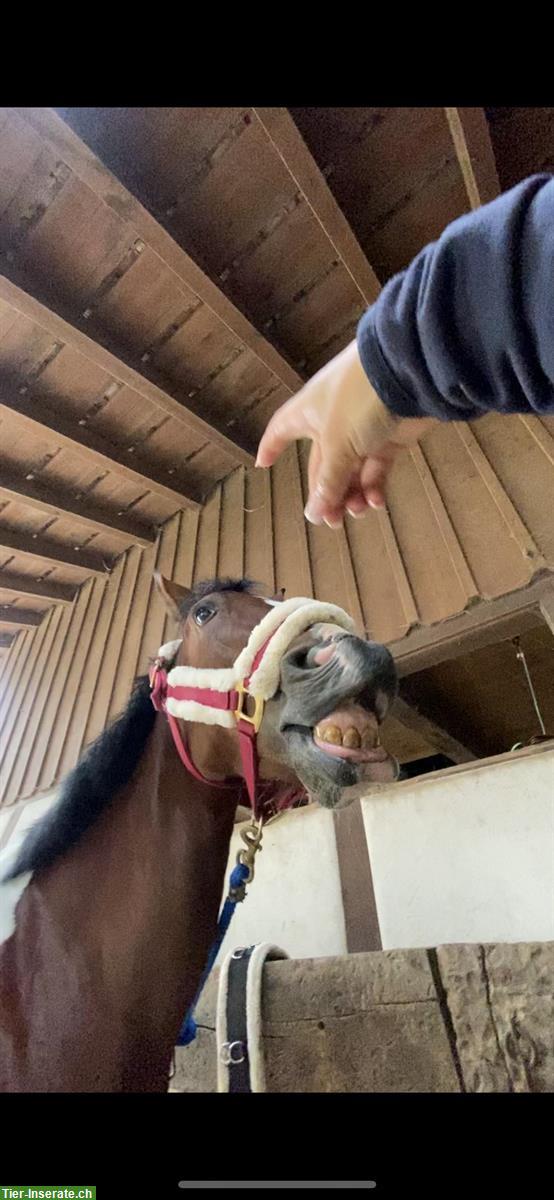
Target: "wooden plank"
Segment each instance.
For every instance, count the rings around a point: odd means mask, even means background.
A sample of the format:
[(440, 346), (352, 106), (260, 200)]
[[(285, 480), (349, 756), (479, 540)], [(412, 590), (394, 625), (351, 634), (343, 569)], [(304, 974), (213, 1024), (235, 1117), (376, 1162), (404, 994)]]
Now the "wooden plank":
[(127, 553), (118, 562), (109, 580), (102, 607), (101, 618), (102, 626), (98, 635), (100, 643), (95, 649), (92, 666), (97, 666), (93, 692), (90, 698), (83, 728), (82, 746), (90, 744), (105, 728), (123, 637), (123, 615), (125, 591), (129, 592), (129, 582), (128, 575), (133, 558)]
[(145, 647), (142, 654), (143, 633), (151, 594), (152, 580), (158, 546), (141, 552), (135, 547), (126, 555), (127, 563), (115, 619), (118, 633), (119, 653), (114, 655), (116, 671), (109, 703), (108, 721), (114, 719), (122, 710), (130, 694), (134, 679), (147, 672), (150, 658), (158, 648)]
[(8, 700), (17, 663), (21, 655), (24, 644), (28, 636), (28, 631), (22, 630), (18, 633), (12, 634), (0, 634), (0, 639), (5, 639), (5, 643), (9, 650), (7, 661), (3, 664), (0, 677), (2, 684), (2, 690), (0, 693), (0, 715)]
[(264, 470), (251, 470), (246, 472), (245, 485), (244, 571), (246, 576), (266, 586), (270, 596), (275, 592), (274, 527), (272, 508), (272, 472)]
[(471, 107), (453, 108), (446, 107), (445, 112), (458, 162), (464, 182), (470, 206), (473, 210), (494, 199), (500, 194), (500, 187), (492, 144), (484, 109)]
[(130, 539), (140, 545), (146, 545), (155, 540), (154, 529), (146, 526), (131, 514), (119, 513), (97, 503), (90, 494), (84, 501), (60, 492), (58, 488), (53, 488), (47, 481), (39, 478), (20, 478), (3, 467), (0, 483), (0, 500), (28, 503), (31, 507), (50, 517), (74, 517), (85, 529), (106, 534), (128, 544)]
[(0, 697), (0, 733), (11, 712), (14, 718), (19, 700), (19, 694), (22, 675), (30, 656), (33, 642), (38, 630), (26, 630), (19, 635), (17, 649), (19, 653), (14, 658), (10, 675), (4, 682), (3, 693)]
[(262, 107), (252, 109), (272, 145), (287, 169), (366, 304), (370, 306), (376, 299), (380, 290), (380, 283), (357, 240), (349, 223), (334, 196), (287, 108), (281, 107)]
[(31, 627), (40, 625), (43, 619), (44, 613), (25, 609), (19, 609), (9, 604), (4, 604), (0, 603), (0, 626), (8, 625), (10, 626), (19, 625)]
[[(156, 380), (156, 372), (149, 369), (148, 376), (134, 367), (130, 356), (123, 357), (111, 347), (111, 340), (102, 333), (102, 341), (93, 339), (85, 330), (86, 322), (83, 318), (77, 323), (72, 312), (70, 321), (62, 312), (59, 303), (54, 310), (52, 297), (48, 295), (48, 304), (30, 293), (31, 286), (38, 295), (37, 284), (32, 285), (23, 272), (4, 263), (0, 280), (0, 298), (15, 311), (27, 317), (54, 339), (76, 350), (86, 361), (104, 370), (115, 380), (130, 387), (162, 411), (225, 451), (233, 461), (252, 466), (255, 457), (194, 412), (173, 395)], [(100, 339), (100, 333), (96, 331), (96, 339)]]
[[(262, 363), (294, 393), (302, 384), (303, 379), (277, 350), (252, 324), (147, 210), (104, 165), (70, 127), (50, 108), (21, 108), (16, 110), (26, 123), (38, 133), (43, 140), (102, 201), (126, 219), (137, 233), (151, 248), (182, 284), (192, 291)], [(247, 465), (235, 452), (235, 460)]]
[(441, 726), (413, 706), (409, 704), (401, 697), (397, 697), (392, 708), (392, 716), (399, 720), (406, 727), (419, 734), (439, 753), (443, 754), (455, 763), (461, 763), (475, 761), (478, 756), (460, 742)]
[(367, 842), (360, 801), (358, 800), (347, 807), (334, 813), (334, 822), (346, 934), (346, 946), (349, 954), (382, 949), (382, 943)]
[(37, 790), (44, 758), (52, 731), (57, 709), (56, 693), (52, 691), (60, 658), (68, 636), (73, 616), (73, 608), (64, 608), (62, 613), (50, 651), (43, 675), (40, 690), (36, 698), (36, 712), (32, 740), (26, 754), (25, 770), (19, 786), (19, 796), (22, 798), (33, 794)]
[[(75, 765), (79, 758), (83, 741), (83, 736), (96, 682), (98, 669), (103, 653), (111, 610), (110, 605), (106, 603), (107, 581), (94, 580), (90, 604), (79, 641), (78, 672), (74, 671), (73, 705), (59, 759), (55, 769), (56, 778), (63, 778)], [(67, 682), (71, 687), (71, 672)]]
[(9, 741), (9, 747), (3, 763), (3, 798), (5, 804), (11, 804), (18, 798), (21, 780), (26, 768), (35, 730), (38, 724), (37, 717), (46, 698), (42, 686), (56, 632), (62, 619), (63, 609), (52, 609), (44, 622), (46, 629), (44, 640), (39, 648), (38, 641), (33, 648), (34, 664), (26, 694), (21, 703)]
[(551, 576), (492, 601), (480, 601), (468, 611), (431, 627), (415, 629), (401, 640), (390, 643), (388, 647), (393, 655), (400, 676), (409, 674), (448, 660), (465, 655), (471, 651), (515, 636), (542, 623), (540, 605), (551, 584)]
[[(0, 646), (3, 649), (8, 649), (12, 646), (14, 638), (7, 633), (0, 633)], [(2, 677), (2, 672), (0, 672), (0, 681)]]
[[(143, 623), (138, 662), (138, 674), (146, 672), (151, 661), (156, 655), (161, 644), (163, 644), (166, 625), (166, 608), (153, 579), (153, 564), (151, 564), (149, 573), (146, 615)], [(168, 578), (172, 578), (179, 530), (178, 517), (174, 517), (160, 529), (156, 551), (156, 570)], [(174, 625), (171, 632), (171, 638), (176, 638), (177, 632)]]
[(101, 473), (108, 471), (127, 480), (143, 492), (148, 491), (180, 507), (199, 508), (201, 496), (196, 484), (188, 484), (186, 493), (167, 483), (160, 472), (156, 471), (145, 459), (144, 454), (133, 452), (132, 459), (136, 466), (129, 466), (127, 450), (116, 445), (94, 429), (85, 426), (54, 411), (44, 403), (40, 403), (18, 396), (3, 384), (0, 388), (0, 406), (14, 416), (25, 432), (43, 442), (48, 432), (54, 436), (58, 445), (83, 459)]
[(217, 562), (217, 577), (242, 577), (244, 573), (244, 559), (245, 489), (244, 468), (237, 468), (233, 474), (227, 478), (221, 486), (222, 499)]
[(432, 509), (438, 528), (461, 588), (465, 594), (467, 602), (474, 599), (478, 594), (478, 589), (463, 552), (449, 517), (445, 505), (427, 462), (421, 445), (417, 444), (410, 448), (410, 453)]
[(78, 589), (59, 583), (47, 576), (38, 581), (31, 576), (16, 574), (0, 569), (0, 589), (14, 593), (14, 595), (51, 600), (60, 605), (71, 605)]
[(89, 579), (83, 586), (72, 611), (70, 624), (51, 688), (48, 703), (45, 707), (46, 715), (47, 743), (39, 779), (39, 786), (48, 788), (58, 779), (56, 773), (65, 740), (68, 723), (71, 715), (81, 667), (81, 636), (92, 596), (95, 580)]
[[(332, 530), (325, 526), (317, 526), (307, 523), (306, 528), (310, 562), (311, 575), (315, 597), (322, 600), (335, 603), (349, 611), (354, 618), (360, 631), (364, 631), (365, 623), (352, 564), (347, 536), (344, 529)], [(308, 495), (308, 479), (309, 443), (303, 441), (299, 447), (299, 456), (302, 490), (302, 508)]]
[(9, 777), (13, 756), (17, 747), (17, 740), (13, 735), (22, 711), (26, 711), (26, 698), (36, 665), (38, 660), (42, 662), (41, 651), (49, 630), (52, 625), (53, 609), (44, 623), (32, 632), (28, 652), (17, 686), (13, 693), (10, 704), (3, 723), (2, 732), (0, 736), (0, 761), (2, 761), (2, 791), (4, 795), (6, 786), (4, 781)]
[(458, 436), (466, 449), (478, 471), (506, 525), (510, 538), (514, 540), (524, 558), (531, 561), (537, 569), (545, 567), (545, 561), (534, 541), (504, 489), (472, 430), (468, 424), (456, 422), (454, 427)]
[(199, 520), (194, 569), (194, 583), (215, 578), (217, 573), (217, 564), (221, 506), (221, 485), (218, 485), (211, 494), (202, 510)]
[(194, 565), (199, 516), (198, 512), (181, 512), (173, 578), (184, 587), (192, 587)]
[(276, 582), (278, 588), (285, 587), (288, 596), (313, 596), (313, 586), (306, 523), (303, 512), (303, 499), (297, 445), (293, 443), (272, 468), (272, 488)]
[(12, 552), (33, 558), (40, 558), (58, 566), (68, 565), (79, 568), (91, 575), (104, 576), (109, 569), (102, 556), (87, 548), (79, 549), (55, 541), (42, 534), (24, 534), (12, 529), (8, 529), (2, 526), (0, 530), (0, 551)]

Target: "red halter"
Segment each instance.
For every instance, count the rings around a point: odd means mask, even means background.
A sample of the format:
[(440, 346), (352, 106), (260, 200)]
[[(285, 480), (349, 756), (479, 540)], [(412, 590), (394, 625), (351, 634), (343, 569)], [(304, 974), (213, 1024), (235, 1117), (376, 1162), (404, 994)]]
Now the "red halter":
[(207, 688), (192, 687), (168, 684), (167, 665), (164, 659), (156, 658), (150, 673), (151, 699), (155, 709), (166, 713), (175, 746), (184, 766), (194, 778), (215, 788), (229, 788), (232, 783), (209, 780), (195, 766), (177, 720), (166, 708), (167, 699), (172, 697), (177, 700), (191, 700), (210, 707), (233, 712), (236, 722), (244, 778), (253, 814), (257, 820), (269, 804), (275, 811), (290, 807), (306, 795), (303, 789), (273, 783), (264, 785), (259, 784), (256, 738), (263, 717), (264, 703), (259, 697), (251, 696), (254, 703), (254, 713), (250, 716), (245, 709), (246, 699), (250, 694), (249, 690), (250, 678), (257, 669), (274, 634), (273, 633), (256, 653), (249, 676), (237, 688), (222, 692)]

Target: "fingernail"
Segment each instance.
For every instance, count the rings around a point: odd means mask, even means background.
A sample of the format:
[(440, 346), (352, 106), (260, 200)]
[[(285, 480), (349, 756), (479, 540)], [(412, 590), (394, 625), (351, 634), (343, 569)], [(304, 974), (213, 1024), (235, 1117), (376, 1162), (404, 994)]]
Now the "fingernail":
[(315, 511), (313, 509), (309, 502), (308, 503), (305, 508), (304, 513), (305, 516), (308, 521), (313, 524), (319, 526), (323, 524), (323, 518)]
[(363, 510), (361, 511), (355, 511), (349, 508), (346, 510), (353, 519), (358, 519), (362, 518), (365, 514)]
[(338, 521), (332, 521), (324, 517), (325, 524), (331, 529), (336, 530), (342, 528), (342, 524), (343, 524), (342, 520)]
[(383, 503), (377, 503), (372, 500), (368, 501), (370, 507), (375, 510), (384, 510), (387, 506)]

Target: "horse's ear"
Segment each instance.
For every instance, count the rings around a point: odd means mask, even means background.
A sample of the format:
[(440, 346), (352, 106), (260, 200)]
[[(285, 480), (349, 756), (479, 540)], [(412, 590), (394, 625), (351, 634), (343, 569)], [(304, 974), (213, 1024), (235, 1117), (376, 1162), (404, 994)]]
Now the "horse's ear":
[(280, 602), (284, 600), (285, 596), (286, 588), (280, 588), (271, 598), (272, 600)]
[(181, 614), (181, 606), (191, 595), (190, 589), (186, 588), (174, 581), (166, 579), (159, 571), (154, 570), (154, 580), (158, 591), (163, 599), (166, 609), (171, 617), (178, 622), (182, 619)]

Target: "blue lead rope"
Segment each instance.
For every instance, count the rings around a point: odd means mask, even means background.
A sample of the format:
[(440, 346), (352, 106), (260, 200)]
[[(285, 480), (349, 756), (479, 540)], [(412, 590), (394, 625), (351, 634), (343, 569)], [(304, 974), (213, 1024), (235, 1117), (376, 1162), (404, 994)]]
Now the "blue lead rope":
[(204, 971), (195, 997), (186, 1015), (177, 1040), (177, 1045), (182, 1046), (190, 1044), (196, 1038), (197, 1026), (194, 1017), (194, 1013), (207, 979), (213, 966), (235, 911), (237, 903), (244, 899), (245, 891), (245, 885), (250, 876), (250, 868), (247, 864), (238, 863), (231, 871), (229, 891), (219, 917), (216, 936), (212, 945)]

